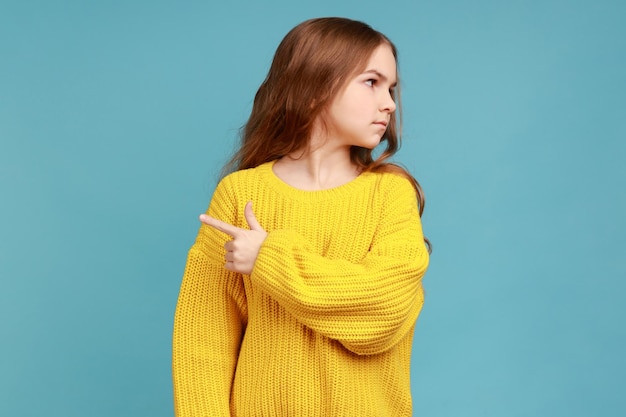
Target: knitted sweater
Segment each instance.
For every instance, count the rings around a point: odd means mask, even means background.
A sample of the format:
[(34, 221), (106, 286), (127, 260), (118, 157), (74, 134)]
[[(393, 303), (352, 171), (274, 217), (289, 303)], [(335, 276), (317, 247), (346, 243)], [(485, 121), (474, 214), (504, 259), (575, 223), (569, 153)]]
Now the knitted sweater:
[(255, 168), (236, 172), (224, 178), (217, 187), (208, 210), (209, 215), (242, 228), (248, 228), (243, 212), (246, 202), (253, 201), (254, 212), (260, 224), (268, 233), (250, 275), (233, 273), (224, 268), (225, 243), (230, 237), (206, 225), (201, 226), (196, 241), (189, 251), (175, 316), (173, 343), (173, 376), (176, 415), (181, 417), (220, 416), (360, 417), (411, 416), (410, 359), (414, 326), (423, 304), (422, 277), (428, 265), (428, 254), (424, 244), (415, 192), (408, 180), (390, 173), (363, 173), (351, 182), (332, 189), (317, 191), (298, 190), (281, 181), (272, 171), (273, 162)]

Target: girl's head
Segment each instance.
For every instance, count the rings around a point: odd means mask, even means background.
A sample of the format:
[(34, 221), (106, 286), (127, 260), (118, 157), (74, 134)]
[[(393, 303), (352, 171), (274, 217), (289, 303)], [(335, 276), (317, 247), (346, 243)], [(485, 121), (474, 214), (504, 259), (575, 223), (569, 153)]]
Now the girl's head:
[[(256, 94), (251, 116), (242, 133), (242, 146), (232, 162), (232, 168), (239, 169), (251, 168), (294, 152), (305, 149), (308, 144), (316, 121), (321, 119), (335, 97), (355, 75), (363, 71), (374, 51), (381, 45), (388, 45), (396, 59), (396, 48), (386, 36), (361, 22), (343, 18), (319, 18), (305, 21), (291, 30), (282, 41), (276, 51), (269, 73)], [(351, 154), (352, 160), (363, 169), (372, 169), (393, 154), (398, 148), (398, 125), (396, 113), (392, 113), (390, 122), (382, 140), (387, 142), (387, 147), (377, 162), (373, 161), (372, 149), (353, 147)]]

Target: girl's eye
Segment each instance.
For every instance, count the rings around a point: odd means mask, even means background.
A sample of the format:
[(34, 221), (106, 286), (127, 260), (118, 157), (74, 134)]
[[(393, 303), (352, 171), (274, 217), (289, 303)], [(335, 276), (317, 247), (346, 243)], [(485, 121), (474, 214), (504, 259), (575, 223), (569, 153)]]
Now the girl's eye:
[(376, 80), (374, 79), (368, 79), (365, 83), (367, 86), (372, 87), (373, 87), (376, 82)]

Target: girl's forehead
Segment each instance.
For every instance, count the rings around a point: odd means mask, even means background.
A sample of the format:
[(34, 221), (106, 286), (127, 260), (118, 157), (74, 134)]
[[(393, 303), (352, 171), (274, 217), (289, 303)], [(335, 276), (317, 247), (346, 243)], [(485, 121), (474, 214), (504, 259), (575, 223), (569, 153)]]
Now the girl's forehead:
[(386, 44), (382, 44), (373, 51), (361, 73), (372, 73), (389, 80), (396, 83), (397, 73), (397, 66), (395, 57), (390, 46)]

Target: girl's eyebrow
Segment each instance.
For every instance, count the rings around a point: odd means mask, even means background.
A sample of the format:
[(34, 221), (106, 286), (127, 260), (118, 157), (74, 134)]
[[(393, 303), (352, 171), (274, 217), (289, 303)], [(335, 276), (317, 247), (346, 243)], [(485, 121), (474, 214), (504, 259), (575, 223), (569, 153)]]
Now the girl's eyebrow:
[[(377, 70), (375, 69), (371, 69), (364, 71), (363, 74), (374, 74), (376, 75), (384, 81), (388, 81), (389, 80), (388, 77), (383, 74)], [(397, 85), (397, 81), (390, 86), (394, 87)]]

